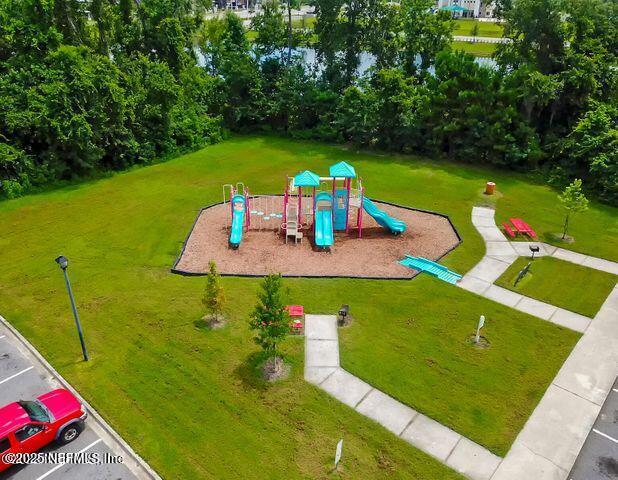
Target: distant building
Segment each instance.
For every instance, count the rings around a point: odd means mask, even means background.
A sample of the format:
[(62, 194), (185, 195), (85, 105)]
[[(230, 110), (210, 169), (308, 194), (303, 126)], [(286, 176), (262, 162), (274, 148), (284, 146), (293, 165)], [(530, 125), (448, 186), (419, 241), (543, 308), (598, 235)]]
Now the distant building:
[(456, 16), (463, 18), (494, 18), (494, 3), (490, 0), (437, 0), (437, 8), (451, 7), (459, 7), (464, 10), (454, 12)]

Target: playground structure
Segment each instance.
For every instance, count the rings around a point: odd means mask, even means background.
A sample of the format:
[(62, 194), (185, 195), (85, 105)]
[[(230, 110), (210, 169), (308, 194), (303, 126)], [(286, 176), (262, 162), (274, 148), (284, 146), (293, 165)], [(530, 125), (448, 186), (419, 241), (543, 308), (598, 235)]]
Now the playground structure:
[[(433, 268), (421, 269), (398, 261), (409, 254), (429, 259), (438, 259), (458, 245), (460, 238), (447, 216), (367, 198), (363, 182), (353, 167), (343, 161), (330, 166), (327, 174), (322, 175), (306, 170), (286, 178), (281, 194), (267, 195), (252, 195), (244, 183), (223, 185), (223, 202), (202, 208), (173, 268), (173, 272), (190, 275), (207, 274), (209, 261), (214, 261), (223, 275), (261, 276), (271, 272), (279, 272), (284, 275), (314, 277), (388, 278), (407, 279), (422, 271), (433, 273)], [(333, 255), (324, 255), (327, 250)]]
[[(246, 226), (246, 216), (241, 223), (244, 228), (239, 249), (234, 249), (230, 247), (231, 209), (230, 200), (202, 208), (188, 235), (182, 250), (173, 268), (174, 272), (189, 275), (201, 275), (209, 273), (209, 261), (214, 261), (222, 275), (260, 276), (276, 271), (286, 276), (321, 277), (384, 278), (409, 279), (419, 272), (397, 262), (408, 254), (434, 260), (440, 258), (459, 244), (460, 240), (455, 229), (446, 216), (409, 207), (372, 200), (377, 208), (415, 228), (396, 236), (363, 211), (362, 239), (358, 239), (354, 218), (357, 213), (353, 208), (350, 225), (350, 235), (336, 231), (331, 254), (325, 255), (323, 249), (316, 246), (312, 233), (312, 218), (303, 216), (304, 230), (307, 234), (299, 243), (286, 244), (281, 227), (283, 220), (283, 195), (258, 196), (248, 196), (248, 206), (250, 227)], [(270, 215), (273, 211), (282, 218)], [(301, 205), (304, 212), (307, 207)]]
[(353, 226), (356, 230), (358, 238), (362, 238), (363, 210), (375, 219), (377, 223), (397, 236), (406, 230), (405, 223), (390, 216), (384, 211), (379, 209), (371, 200), (365, 197), (361, 178), (357, 176), (354, 167), (342, 161), (329, 167), (329, 176), (320, 176), (308, 170), (299, 173), (293, 177), (287, 177), (283, 206), (283, 221), (280, 227), (287, 241), (291, 236), (296, 243), (303, 238), (305, 232), (312, 231), (315, 245), (319, 249), (328, 249), (335, 243), (335, 232), (344, 232), (348, 235)]
[(406, 229), (405, 222), (392, 217), (365, 196), (362, 181), (356, 174), (354, 167), (342, 161), (329, 167), (329, 176), (320, 176), (308, 170), (303, 171), (292, 177), (287, 176), (282, 208), (274, 196), (251, 196), (244, 183), (230, 184), (223, 185), (223, 205), (230, 203), (230, 220), (225, 224), (229, 231), (229, 248), (238, 249), (243, 239), (243, 234), (251, 229), (258, 230), (275, 230), (283, 235), (286, 243), (291, 238), (295, 244), (300, 242), (311, 233), (316, 247), (320, 250), (327, 250), (334, 245), (336, 232), (350, 233), (351, 228), (355, 228), (357, 237), (362, 238), (363, 212), (367, 213), (381, 226), (395, 235), (403, 233)]

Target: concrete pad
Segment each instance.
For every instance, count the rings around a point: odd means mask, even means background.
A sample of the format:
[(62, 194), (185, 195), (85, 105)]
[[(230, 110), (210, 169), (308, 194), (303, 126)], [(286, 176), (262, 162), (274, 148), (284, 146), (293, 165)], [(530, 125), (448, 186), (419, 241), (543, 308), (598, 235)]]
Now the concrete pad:
[(473, 207), (472, 212), (472, 216), (489, 217), (493, 219), (495, 214), (495, 210), (491, 208), (485, 207)]
[(554, 313), (558, 307), (524, 296), (523, 296), (522, 300), (517, 304), (516, 309), (538, 317), (545, 320), (549, 320)]
[(465, 476), (474, 480), (489, 480), (503, 459), (495, 455), (485, 448), (464, 437), (462, 437), (449, 457), (446, 462), (449, 466)]
[(378, 390), (374, 389), (361, 402), (355, 409), (360, 413), (372, 419), (380, 424), (396, 435), (400, 435), (403, 431), (418, 413), (416, 411)]
[(466, 273), (466, 276), (471, 276), (487, 282), (492, 283), (500, 277), (508, 268), (510, 264), (495, 258), (485, 256), (481, 261), (474, 266), (471, 270)]
[(557, 248), (555, 252), (554, 252), (552, 256), (559, 259), (571, 262), (577, 264), (582, 264), (586, 260), (587, 256), (579, 253), (574, 252), (560, 248)]
[(600, 406), (552, 384), (547, 390), (537, 407), (518, 436), (515, 442), (520, 442), (533, 452), (547, 459), (564, 470), (569, 471), (572, 467), (583, 444), (600, 410)]
[(531, 257), (532, 253), (529, 246), (535, 246), (539, 247), (539, 252), (535, 254), (535, 258), (545, 256), (549, 255), (548, 254), (544, 247), (542, 243), (536, 242), (511, 242), (511, 245), (515, 250), (519, 256), (527, 257)]
[(405, 440), (421, 450), (444, 462), (451, 453), (460, 439), (461, 435), (420, 413), (408, 428), (401, 434), (401, 438)]
[(591, 323), (585, 334), (579, 341), (559, 371), (553, 383), (600, 406), (606, 398), (618, 371), (618, 316), (614, 315), (606, 317), (597, 316)]
[(456, 284), (459, 287), (471, 292), (481, 295), (490, 287), (491, 283), (466, 275)]
[(477, 226), (476, 228), (484, 239), (484, 240), (489, 241), (508, 241), (504, 235), (499, 228), (495, 226)]
[(496, 227), (495, 222), (493, 217), (483, 216), (473, 215), (471, 221), (472, 219), (472, 224), (476, 227)]
[(568, 472), (552, 463), (552, 462), (534, 453), (516, 440), (506, 456), (493, 475), (492, 480), (565, 480)]
[(599, 258), (588, 256), (581, 265), (591, 268), (611, 273), (618, 276), (618, 263), (611, 261)]
[(517, 254), (512, 246), (511, 242), (486, 242), (486, 255), (493, 256), (512, 256)]
[(304, 373), (304, 377), (306, 381), (315, 385), (319, 385), (321, 383), (331, 374), (336, 370), (336, 367), (306, 367)]
[(305, 346), (306, 350), (305, 359), (305, 367), (339, 367), (339, 355), (338, 340), (307, 340)]
[(337, 317), (333, 315), (305, 315), (305, 337), (308, 339), (318, 339), (337, 340), (338, 338), (337, 323)]
[(582, 333), (586, 331), (592, 319), (576, 313), (558, 307), (549, 320), (551, 322), (571, 329)]
[(372, 390), (371, 386), (363, 381), (342, 369), (338, 369), (321, 384), (321, 388), (343, 403), (353, 408)]
[(495, 285), (491, 285), (490, 288), (483, 293), (483, 296), (496, 302), (514, 308), (517, 303), (522, 300), (523, 296), (522, 295), (504, 288)]

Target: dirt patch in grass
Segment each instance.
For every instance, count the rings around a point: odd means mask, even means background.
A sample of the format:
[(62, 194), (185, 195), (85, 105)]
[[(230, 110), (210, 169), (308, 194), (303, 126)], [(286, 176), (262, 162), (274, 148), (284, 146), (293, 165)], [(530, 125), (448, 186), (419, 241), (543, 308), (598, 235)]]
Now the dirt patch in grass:
[[(301, 244), (287, 243), (278, 230), (281, 219), (270, 220), (271, 224), (266, 229), (267, 222), (262, 221), (262, 229), (257, 229), (256, 221), (252, 218), (253, 225), (248, 232), (244, 232), (242, 242), (237, 250), (231, 249), (228, 244), (229, 205), (216, 205), (202, 210), (188, 239), (183, 253), (174, 268), (175, 272), (189, 274), (207, 274), (209, 261), (215, 261), (221, 274), (228, 275), (265, 275), (272, 272), (278, 272), (287, 276), (381, 278), (412, 278), (416, 272), (396, 262), (407, 254), (436, 260), (458, 245), (459, 239), (448, 218), (439, 215), (376, 202), (379, 207), (393, 217), (404, 221), (408, 228), (403, 234), (396, 236), (380, 226), (367, 213), (363, 215), (362, 238), (358, 238), (358, 232), (354, 220), (348, 234), (344, 232), (335, 232), (335, 242), (329, 251), (318, 251), (314, 249), (311, 229), (306, 229)], [(282, 209), (282, 197), (275, 197), (273, 204)]]
[(270, 382), (274, 382), (288, 378), (290, 374), (291, 370), (291, 366), (285, 363), (281, 357), (271, 357), (265, 361), (261, 367), (262, 376), (265, 381)]

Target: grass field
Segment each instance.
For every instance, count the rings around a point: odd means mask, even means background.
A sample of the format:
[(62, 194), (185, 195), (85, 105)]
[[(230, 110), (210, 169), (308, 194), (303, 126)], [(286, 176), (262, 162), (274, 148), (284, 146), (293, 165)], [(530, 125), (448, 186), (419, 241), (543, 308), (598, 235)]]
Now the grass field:
[[(168, 272), (200, 207), (221, 200), (221, 184), (244, 180), (254, 193), (282, 192), (285, 174), (308, 168), (321, 172), (342, 158), (354, 164), (370, 196), (449, 214), (465, 241), (443, 263), (463, 273), (484, 255), (484, 244), (470, 223), (471, 206), (490, 202), (481, 194), (486, 180), (498, 182), (498, 212), (525, 217), (540, 233), (557, 231), (562, 220), (553, 191), (546, 186), (530, 184), (524, 176), (408, 157), (355, 153), (341, 147), (269, 137), (238, 137), (172, 161), (52, 191), (0, 203), (0, 252), (3, 268), (0, 272), (0, 310), (43, 354), (165, 478), (219, 478), (329, 478), (335, 442), (345, 438), (343, 473), (344, 478), (456, 479), (457, 475), (302, 380), (303, 344), (295, 338), (284, 347), (293, 368), (292, 379), (269, 387), (255, 379), (256, 346), (252, 343), (246, 320), (255, 300), (258, 280), (226, 278), (223, 282), (229, 300), (227, 314), (231, 323), (221, 331), (206, 331), (195, 326), (204, 311), (200, 301), (205, 279), (175, 276)], [(419, 349), (429, 349), (437, 367), (457, 371), (458, 375), (437, 375), (426, 367), (417, 370), (420, 400), (436, 397), (436, 405), (446, 405), (449, 391), (456, 388), (464, 404), (472, 405), (478, 383), (493, 383), (495, 370), (478, 367), (496, 358), (506, 362), (502, 339), (519, 339), (496, 305), (450, 287), (420, 278), (411, 282), (286, 279), (290, 301), (304, 304), (309, 312), (333, 312), (342, 303), (350, 303), (357, 322), (344, 335), (347, 359), (354, 335), (361, 346), (380, 322), (390, 322), (384, 341), (397, 334), (396, 324), (414, 316)], [(614, 259), (618, 252), (615, 210), (592, 203), (590, 210), (573, 224), (574, 249)], [(448, 335), (443, 328), (453, 318), (442, 316), (448, 296), (457, 294), (463, 316), (492, 311), (488, 334), (494, 344), (487, 354), (462, 355), (461, 334), (471, 329), (464, 321)], [(552, 358), (533, 377), (536, 389), (552, 380), (560, 356), (564, 357), (576, 338), (571, 332), (522, 318), (522, 331), (547, 335)], [(53, 260), (60, 252), (70, 258), (70, 272), (93, 361), (82, 363), (61, 274)], [(475, 439), (499, 449), (507, 440), (487, 435), (481, 414)], [(513, 350), (509, 360), (520, 367), (522, 378), (533, 378), (526, 371), (530, 353)], [(454, 412), (450, 421), (464, 431), (469, 412)], [(521, 394), (519, 373), (510, 381)], [(499, 390), (492, 401), (503, 398)], [(444, 340), (433, 334), (442, 331)]]
[[(379, 389), (489, 448), (498, 455), (505, 454), (550, 382), (579, 337), (576, 332), (560, 329), (549, 323), (473, 295), (428, 276), (421, 276), (413, 281), (400, 285), (396, 291), (381, 289), (371, 294), (371, 302), (355, 308), (359, 318), (352, 328), (340, 330), (343, 367)], [(469, 342), (481, 313), (487, 318), (483, 334), (490, 341), (490, 347), (485, 349), (473, 347)], [(393, 295), (405, 297), (404, 303)]]
[(522, 257), (514, 262), (509, 268), (496, 282), (500, 286), (522, 294), (572, 311), (590, 317), (594, 317), (603, 303), (614, 287), (618, 279), (616, 275), (588, 268), (550, 257), (543, 257), (535, 259), (531, 266), (528, 274), (518, 283), (517, 288), (513, 286), (518, 274), (530, 260)]
[(491, 57), (495, 51), (498, 44), (494, 43), (468, 42), (460, 41), (453, 41), (451, 45), (453, 50), (462, 51), (478, 57)]
[(504, 28), (501, 24), (493, 22), (481, 22), (471, 19), (459, 19), (454, 21), (455, 27), (452, 35), (467, 36), (473, 36), (473, 29), (475, 24), (478, 25), (476, 36), (481, 37), (488, 37), (499, 38), (503, 36)]

